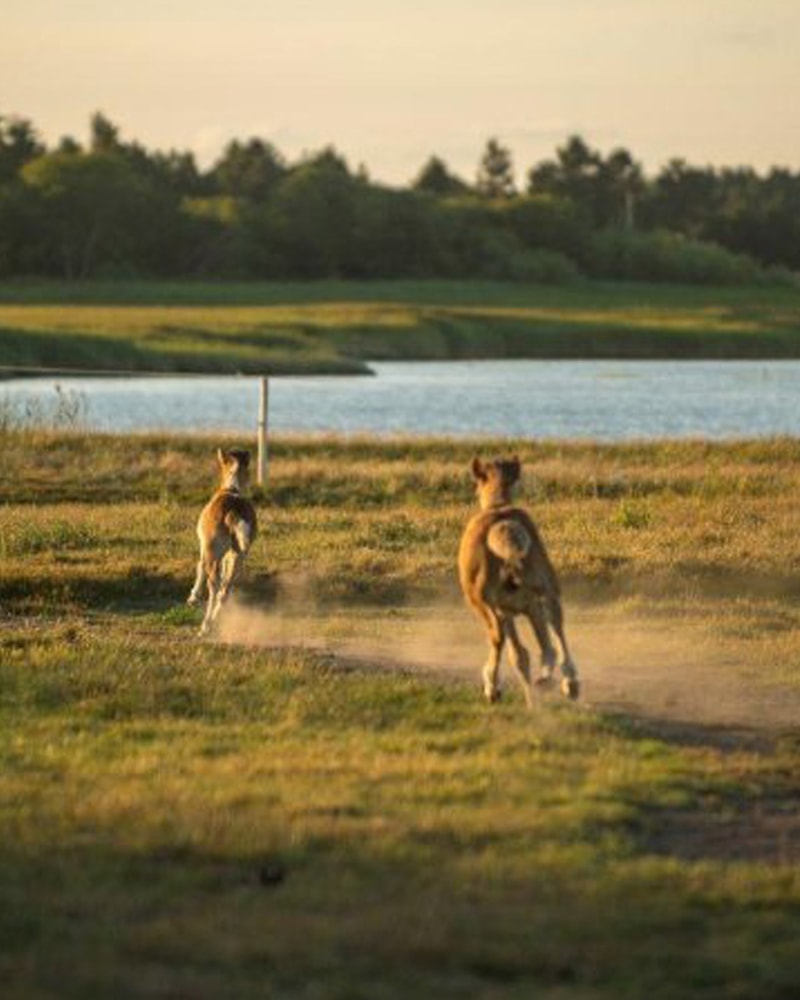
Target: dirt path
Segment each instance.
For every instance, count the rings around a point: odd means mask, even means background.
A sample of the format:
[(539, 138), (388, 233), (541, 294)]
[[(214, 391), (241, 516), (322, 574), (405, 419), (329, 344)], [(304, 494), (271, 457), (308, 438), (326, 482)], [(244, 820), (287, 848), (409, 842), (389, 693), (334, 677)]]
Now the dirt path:
[[(581, 673), (583, 704), (677, 727), (715, 727), (775, 734), (800, 729), (800, 685), (779, 684), (768, 676), (769, 664), (751, 663), (752, 647), (721, 640), (700, 618), (673, 620), (630, 613), (614, 606), (570, 608), (567, 634)], [(395, 609), (342, 608), (309, 615), (295, 609), (269, 614), (242, 608), (231, 608), (221, 628), (222, 640), (274, 646), (296, 645), (327, 652), (335, 657), (385, 669), (411, 670), (473, 682), (478, 690), (486, 645), (481, 630), (462, 606), (451, 602), (432, 608), (406, 607)], [(501, 676), (507, 687), (517, 684), (513, 671), (504, 660)], [(529, 649), (536, 646), (529, 634)]]

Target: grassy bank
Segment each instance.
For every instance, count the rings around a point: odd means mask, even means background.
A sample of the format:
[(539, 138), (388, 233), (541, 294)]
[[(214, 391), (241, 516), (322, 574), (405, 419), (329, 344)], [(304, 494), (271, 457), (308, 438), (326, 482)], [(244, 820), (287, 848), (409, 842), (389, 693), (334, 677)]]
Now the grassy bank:
[(70, 285), (8, 284), (0, 287), (0, 365), (61, 365), (109, 369), (274, 372), (359, 372), (368, 359), (436, 359), (510, 357), (550, 358), (589, 357), (673, 358), (800, 357), (800, 292), (793, 288), (705, 289), (650, 285), (587, 283), (557, 288), (483, 283), (425, 282), (359, 283), (324, 282), (304, 284), (207, 285), (140, 283)]
[[(795, 939), (800, 897), (798, 828), (798, 731), (731, 732), (552, 699), (531, 715), (516, 694), (491, 711), (479, 701), (476, 675), (462, 681), (340, 660), (303, 644), (221, 645), (196, 640), (197, 617), (181, 605), (192, 576), (194, 516), (213, 480), (213, 441), (199, 438), (120, 438), (13, 430), (4, 434), (0, 515), (0, 974), (10, 997), (127, 997), (465, 997), (788, 998), (794, 995), (800, 971)], [(675, 625), (697, 619), (730, 660), (752, 663), (751, 683), (795, 696), (800, 668), (796, 587), (800, 566), (796, 519), (800, 443), (771, 441), (722, 445), (675, 443), (605, 447), (511, 442), (528, 469), (524, 490), (566, 580), (568, 614), (587, 601), (615, 617), (633, 610)], [(263, 526), (243, 591), (248, 606), (278, 615), (287, 608), (334, 623), (352, 614), (388, 623), (380, 637), (388, 655), (398, 640), (391, 618), (452, 594), (454, 547), (473, 500), (465, 468), (475, 447), (466, 441), (276, 440), (268, 492), (258, 500)], [(484, 651), (475, 632), (474, 673)]]

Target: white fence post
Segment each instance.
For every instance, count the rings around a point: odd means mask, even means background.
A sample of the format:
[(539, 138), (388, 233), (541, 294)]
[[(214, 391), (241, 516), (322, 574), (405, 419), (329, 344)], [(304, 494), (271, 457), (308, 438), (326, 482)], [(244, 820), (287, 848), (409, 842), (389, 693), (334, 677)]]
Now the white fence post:
[(263, 487), (266, 483), (268, 458), (267, 449), (268, 403), (269, 386), (267, 377), (260, 377), (258, 426), (257, 440), (258, 444), (257, 467), (257, 484)]

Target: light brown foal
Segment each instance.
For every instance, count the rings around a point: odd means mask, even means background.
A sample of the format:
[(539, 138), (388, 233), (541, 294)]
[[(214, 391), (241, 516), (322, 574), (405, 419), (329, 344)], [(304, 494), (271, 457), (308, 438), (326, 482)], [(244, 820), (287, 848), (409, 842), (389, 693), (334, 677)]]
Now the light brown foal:
[(557, 659), (551, 636), (551, 629), (557, 638), (561, 653), (562, 693), (573, 699), (579, 695), (578, 675), (565, 640), (559, 582), (537, 529), (525, 510), (512, 504), (512, 489), (519, 479), (521, 467), (518, 458), (483, 463), (477, 456), (471, 465), (480, 509), (469, 521), (462, 536), (458, 558), (459, 579), (467, 602), (485, 626), (489, 642), (489, 657), (483, 669), (483, 690), (488, 701), (496, 701), (501, 694), (498, 679), (500, 661), (505, 640), (511, 641), (511, 662), (518, 671), (528, 705), (533, 703), (528, 652), (519, 639), (514, 619), (521, 614), (529, 620), (541, 650), (541, 674), (537, 683), (542, 684), (551, 680)]
[(250, 452), (242, 449), (216, 450), (221, 477), (219, 487), (201, 513), (197, 525), (200, 552), (195, 581), (187, 601), (191, 606), (200, 604), (203, 585), (207, 585), (207, 604), (199, 634), (204, 635), (211, 629), (241, 570), (244, 559), (256, 537), (257, 521), (255, 510), (250, 501), (243, 496), (249, 481)]

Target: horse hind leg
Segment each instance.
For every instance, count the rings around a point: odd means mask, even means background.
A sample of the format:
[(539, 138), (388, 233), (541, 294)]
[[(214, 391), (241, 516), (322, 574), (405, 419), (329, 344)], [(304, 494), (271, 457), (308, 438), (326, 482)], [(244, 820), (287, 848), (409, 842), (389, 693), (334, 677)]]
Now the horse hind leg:
[(505, 620), (505, 631), (510, 643), (510, 659), (520, 678), (526, 703), (529, 708), (533, 707), (533, 700), (530, 671), (530, 658), (527, 650), (520, 640), (515, 623), (511, 617)]
[(578, 676), (577, 668), (569, 650), (564, 630), (563, 612), (559, 598), (554, 595), (548, 595), (548, 610), (550, 622), (561, 647), (561, 659), (560, 670), (562, 675), (561, 688), (563, 694), (567, 697), (574, 700), (579, 697), (580, 689), (580, 682)]
[(537, 685), (543, 686), (550, 685), (557, 661), (556, 650), (551, 639), (548, 623), (548, 617), (541, 601), (537, 598), (531, 605), (528, 611), (527, 616), (530, 623), (540, 649), (540, 674), (536, 681)]
[(213, 613), (212, 620), (216, 620), (223, 605), (229, 597), (233, 585), (240, 575), (243, 557), (231, 549), (226, 555), (223, 561), (223, 568), (215, 606)]

